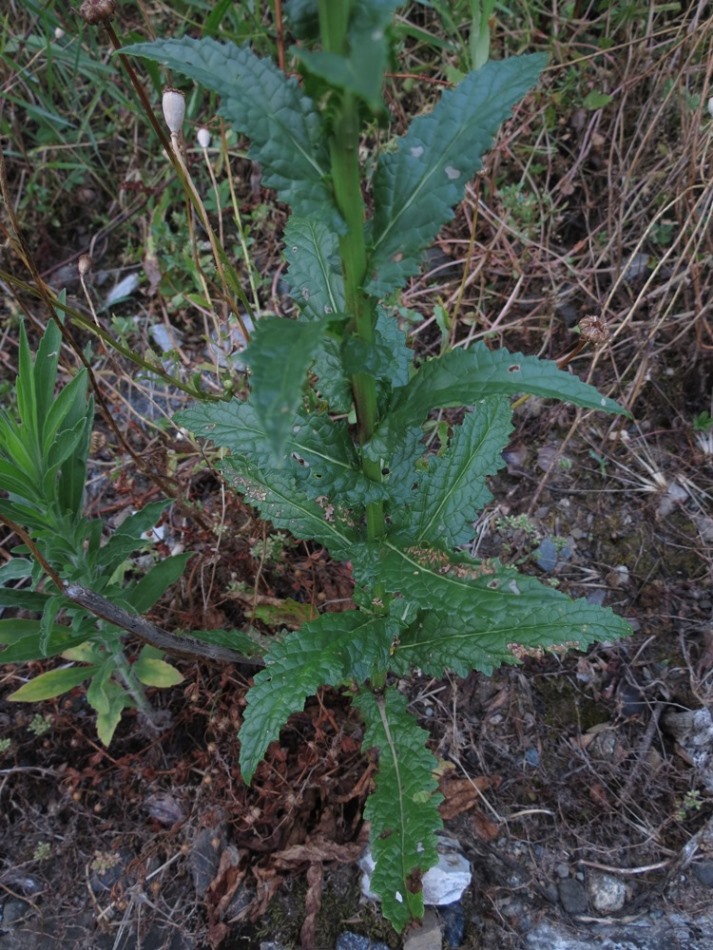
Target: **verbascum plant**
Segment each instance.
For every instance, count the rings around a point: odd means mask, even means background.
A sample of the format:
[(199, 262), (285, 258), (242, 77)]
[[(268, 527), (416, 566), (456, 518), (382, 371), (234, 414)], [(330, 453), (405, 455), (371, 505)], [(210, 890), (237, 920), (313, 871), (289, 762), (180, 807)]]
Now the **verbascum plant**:
[[(287, 280), (300, 315), (295, 319), (269, 316), (259, 320), (244, 359), (250, 370), (250, 397), (219, 403), (196, 403), (178, 415), (176, 422), (231, 453), (221, 467), (226, 478), (275, 528), (325, 547), (333, 557), (352, 563), (355, 610), (324, 614), (285, 637), (268, 652), (250, 691), (240, 735), (240, 765), (248, 783), (288, 717), (324, 684), (347, 687), (365, 723), (364, 743), (378, 751), (379, 772), (366, 808), (376, 866), (371, 887), (382, 897), (384, 912), (398, 930), (423, 913), (421, 874), (437, 860), (435, 833), (441, 825), (434, 756), (395, 682), (416, 668), (429, 676), (491, 670), (530, 650), (586, 645), (627, 635), (630, 627), (610, 610), (574, 599), (496, 560), (472, 558), (463, 549), (474, 535), (473, 520), (491, 497), (485, 481), (503, 465), (502, 453), (511, 434), (511, 398), (528, 392), (618, 414), (625, 410), (553, 363), (479, 344), (416, 363), (391, 306), (459, 200), (502, 122), (536, 82), (546, 60), (541, 54), (487, 62), (443, 94), (431, 112), (414, 119), (404, 135), (377, 151), (368, 199), (360, 151), (364, 127), (384, 118), (383, 75), (392, 55), (390, 26), (398, 0), (324, 0), (318, 4), (319, 36), (301, 33), (301, 45), (294, 49), (302, 78), (289, 77), (245, 46), (187, 38), (134, 45), (125, 52), (163, 63), (221, 96), (220, 114), (251, 142), (251, 156), (261, 166), (263, 182), (292, 210), (284, 235)], [(423, 427), (431, 412), (446, 407), (463, 409), (437, 457), (426, 451)], [(297, 30), (310, 3), (289, 4)]]

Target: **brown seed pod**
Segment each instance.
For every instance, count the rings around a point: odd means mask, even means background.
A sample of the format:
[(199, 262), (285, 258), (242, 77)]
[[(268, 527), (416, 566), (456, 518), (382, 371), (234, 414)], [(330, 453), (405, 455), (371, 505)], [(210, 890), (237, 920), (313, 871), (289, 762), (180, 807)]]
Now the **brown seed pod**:
[(79, 14), (88, 24), (93, 25), (99, 24), (112, 19), (116, 11), (116, 4), (115, 0), (84, 0), (79, 9)]

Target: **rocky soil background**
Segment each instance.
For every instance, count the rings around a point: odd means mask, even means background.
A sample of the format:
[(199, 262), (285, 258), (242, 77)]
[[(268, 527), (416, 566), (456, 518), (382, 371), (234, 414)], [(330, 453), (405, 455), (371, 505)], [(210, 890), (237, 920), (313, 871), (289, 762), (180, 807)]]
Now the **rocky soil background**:
[[(500, 556), (578, 596), (608, 604), (633, 624), (630, 640), (557, 655), (530, 656), (490, 677), (413, 678), (400, 684), (431, 736), (441, 767), (444, 822), (471, 879), (460, 898), (429, 911), (423, 927), (398, 938), (362, 893), (359, 860), (367, 838), (361, 812), (375, 765), (361, 749), (361, 726), (343, 692), (325, 690), (291, 720), (249, 789), (240, 782), (236, 737), (251, 670), (178, 660), (185, 683), (152, 697), (171, 725), (158, 739), (127, 714), (109, 750), (100, 745), (83, 692), (29, 708), (2, 699), (42, 666), (0, 668), (0, 948), (285, 948), (452, 947), (542, 950), (713, 948), (713, 297), (713, 120), (707, 108), (713, 71), (713, 15), (708, 3), (625, 6), (576, 2), (561, 9), (535, 5), (495, 12), (492, 55), (547, 48), (552, 65), (517, 123), (509, 123), (421, 276), (404, 294), (398, 314), (421, 355), (483, 339), (554, 359), (577, 347), (579, 321), (595, 315), (607, 337), (577, 356), (571, 368), (632, 409), (633, 420), (613, 420), (530, 399), (521, 407), (490, 505), (475, 527), (474, 552)], [(181, 199), (99, 31), (84, 28), (68, 4), (8, 1), (0, 53), (5, 184), (40, 273), (87, 310), (76, 261), (88, 252), (94, 261), (87, 288), (100, 321), (141, 353), (151, 346), (185, 376), (240, 362), (233, 330), (212, 339), (192, 301), (195, 277)], [(122, 446), (98, 415), (87, 507), (113, 530), (129, 512), (161, 496), (157, 481), (169, 478), (178, 496), (143, 556), (149, 562), (179, 548), (196, 553), (183, 577), (152, 615), (165, 627), (190, 630), (256, 625), (266, 634), (351, 603), (350, 570), (314, 548), (271, 530), (220, 484), (207, 458), (167, 421), (183, 398), (97, 349), (87, 333), (77, 336), (92, 352), (103, 395), (126, 440)], [(433, 102), (434, 81), (449, 81), (463, 63), (468, 4), (405, 5), (397, 25), (402, 63), (387, 89), (394, 125)], [(256, 268), (245, 272), (265, 309), (286, 313), (280, 278), (280, 232), (284, 222), (238, 140), (227, 136), (225, 154), (211, 153), (218, 176), (230, 169)], [(27, 276), (7, 242), (2, 252), (0, 391), (7, 400), (17, 367), (17, 322), (23, 314), (36, 333), (48, 318), (25, 285)], [(127, 38), (207, 30), (211, 4), (122, 3), (120, 29)], [(269, 54), (276, 48), (274, 4), (242, 5), (211, 27)], [(202, 124), (220, 137), (212, 102), (194, 97), (186, 150), (195, 179), (211, 193), (203, 154), (190, 138)], [(232, 213), (225, 190), (212, 211), (228, 228)], [(4, 559), (19, 541), (6, 531), (0, 552)]]

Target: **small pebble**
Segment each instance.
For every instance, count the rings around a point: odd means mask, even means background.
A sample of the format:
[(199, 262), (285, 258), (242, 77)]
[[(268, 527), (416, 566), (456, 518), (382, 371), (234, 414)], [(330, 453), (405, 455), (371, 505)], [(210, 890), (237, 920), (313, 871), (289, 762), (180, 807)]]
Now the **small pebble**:
[(335, 950), (389, 950), (389, 947), (384, 943), (372, 941), (370, 938), (351, 932), (344, 932), (338, 936)]
[(457, 902), (437, 908), (443, 925), (443, 937), (448, 948), (458, 948), (462, 945), (465, 935), (465, 915), (461, 902)]
[(592, 905), (597, 912), (603, 914), (615, 913), (622, 909), (626, 901), (626, 885), (622, 880), (610, 874), (598, 872), (593, 872), (588, 875), (587, 888)]
[(567, 878), (559, 882), (558, 889), (560, 902), (567, 913), (574, 915), (580, 915), (586, 913), (588, 909), (588, 904), (587, 895), (584, 886), (576, 880), (571, 878)]
[(713, 861), (705, 861), (693, 864), (692, 868), (693, 874), (697, 881), (704, 886), (711, 888), (713, 888)]

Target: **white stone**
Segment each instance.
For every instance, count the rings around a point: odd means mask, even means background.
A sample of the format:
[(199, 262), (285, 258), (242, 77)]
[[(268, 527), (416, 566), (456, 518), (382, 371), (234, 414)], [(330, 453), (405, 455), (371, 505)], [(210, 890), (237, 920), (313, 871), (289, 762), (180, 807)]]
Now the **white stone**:
[[(437, 865), (429, 869), (424, 875), (422, 880), (424, 903), (431, 906), (440, 906), (457, 902), (472, 881), (471, 866), (463, 854), (457, 841), (445, 835), (438, 835), (438, 846), (439, 857)], [(370, 899), (378, 899), (378, 895), (371, 891), (370, 885), (375, 863), (369, 848), (358, 862), (363, 873), (361, 885), (363, 894)]]
[(592, 906), (598, 913), (607, 914), (618, 912), (623, 908), (626, 900), (626, 886), (624, 882), (613, 875), (601, 872), (590, 872), (588, 875), (587, 888)]

